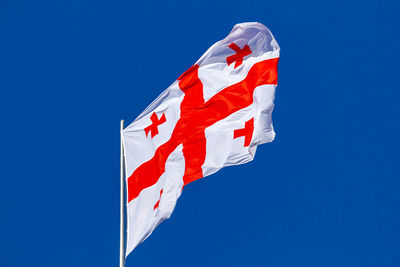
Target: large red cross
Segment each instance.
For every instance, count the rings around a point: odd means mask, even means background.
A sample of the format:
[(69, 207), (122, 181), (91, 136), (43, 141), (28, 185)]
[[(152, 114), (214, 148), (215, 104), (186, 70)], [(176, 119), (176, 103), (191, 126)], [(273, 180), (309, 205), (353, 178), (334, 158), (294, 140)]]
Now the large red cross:
[(158, 117), (156, 113), (154, 111), (150, 118), (152, 122), (152, 124), (145, 128), (144, 129), (147, 137), (148, 135), (148, 134), (151, 130), (151, 139), (159, 133), (158, 128), (158, 126), (166, 122), (166, 118), (164, 112), (162, 115), (160, 119), (158, 119)]
[(226, 58), (228, 66), (229, 65), (236, 61), (234, 68), (236, 68), (242, 64), (243, 60), (243, 58), (251, 54), (252, 52), (250, 48), (247, 44), (241, 49), (239, 46), (234, 43), (231, 43), (228, 47), (235, 51), (237, 53)]
[(243, 136), (245, 137), (244, 145), (245, 147), (249, 146), (251, 141), (254, 129), (254, 120), (252, 117), (251, 119), (245, 122), (245, 128), (234, 130), (234, 139)]
[(198, 70), (199, 66), (195, 65), (179, 77), (179, 87), (185, 94), (184, 98), (181, 104), (181, 117), (177, 122), (170, 138), (167, 142), (157, 148), (152, 158), (138, 167), (127, 180), (128, 196), (128, 202), (136, 198), (140, 193), (144, 189), (154, 185), (165, 171), (165, 164), (170, 154), (181, 144), (183, 145), (183, 152), (185, 159), (185, 164), (184, 185), (203, 176), (201, 168), (205, 159), (206, 149), (205, 151), (206, 143), (204, 132), (206, 128), (253, 103), (253, 93), (256, 87), (267, 84), (277, 84), (277, 66), (279, 58), (275, 58), (262, 61), (255, 64), (251, 67), (245, 79), (237, 83), (225, 88), (216, 94), (206, 102), (204, 102), (203, 93), (203, 86), (198, 76)]

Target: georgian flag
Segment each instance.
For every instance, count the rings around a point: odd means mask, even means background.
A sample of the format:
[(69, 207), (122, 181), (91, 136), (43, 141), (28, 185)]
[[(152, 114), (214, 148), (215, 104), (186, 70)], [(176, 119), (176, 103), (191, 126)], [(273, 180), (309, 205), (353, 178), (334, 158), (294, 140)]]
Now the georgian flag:
[(279, 56), (279, 47), (271, 32), (261, 23), (242, 23), (236, 25), (226, 38), (216, 43), (190, 68), (185, 72), (151, 104), (145, 110), (142, 114), (122, 132), (125, 155), (127, 194), (127, 255), (140, 243), (146, 239), (161, 222), (169, 218), (185, 185), (191, 182), (214, 173), (222, 167), (246, 163), (253, 159), (258, 145), (273, 141), (275, 134), (273, 129), (271, 115), (274, 105), (275, 88), (277, 84), (277, 67)]

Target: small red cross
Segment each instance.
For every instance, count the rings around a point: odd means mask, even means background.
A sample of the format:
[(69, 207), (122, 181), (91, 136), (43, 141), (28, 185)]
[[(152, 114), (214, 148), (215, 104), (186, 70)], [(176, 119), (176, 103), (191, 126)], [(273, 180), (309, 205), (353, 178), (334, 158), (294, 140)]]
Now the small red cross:
[(241, 65), (244, 57), (250, 55), (252, 52), (250, 48), (247, 44), (241, 49), (239, 46), (234, 43), (231, 43), (228, 47), (235, 51), (237, 53), (226, 58), (228, 66), (234, 62), (236, 61), (234, 68), (235, 68)]
[(152, 124), (145, 128), (144, 129), (147, 137), (148, 135), (148, 134), (151, 130), (151, 139), (159, 133), (158, 128), (158, 126), (166, 122), (166, 118), (164, 112), (162, 115), (160, 119), (158, 119), (158, 117), (154, 111), (150, 118), (152, 122)]
[(154, 206), (153, 210), (156, 210), (159, 206), (159, 202), (160, 204), (161, 197), (163, 193), (163, 189), (161, 189), (160, 194), (160, 198), (159, 199)]
[(245, 138), (244, 146), (246, 147), (249, 146), (252, 138), (254, 127), (254, 120), (253, 118), (246, 122), (245, 123), (245, 128), (234, 130), (234, 136), (233, 138), (235, 139), (239, 137), (244, 136)]

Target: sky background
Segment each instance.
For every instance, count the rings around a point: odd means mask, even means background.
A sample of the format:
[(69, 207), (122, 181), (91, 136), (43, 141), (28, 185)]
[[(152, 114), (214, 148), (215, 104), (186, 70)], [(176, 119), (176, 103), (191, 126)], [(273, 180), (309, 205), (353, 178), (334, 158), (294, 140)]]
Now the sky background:
[(1, 105), (0, 266), (9, 267), (117, 266), (119, 249), (119, 119), (131, 123), (155, 98), (187, 69), (215, 42), (225, 37), (236, 23), (254, 21), (262, 22), (272, 31), (281, 48), (278, 84), (273, 119), (277, 137), (273, 143), (259, 146), (254, 162), (243, 165), (225, 168), (215, 174), (186, 186), (171, 219), (160, 225), (149, 238), (128, 256), (126, 266), (275, 266), (342, 266), (400, 266), (400, 241), (399, 82), (400, 40), (398, 2), (381, 0), (322, 1), (242, 1), (91, 1), (87, 0), (35, 1), (1, 0), (0, 5), (0, 101)]

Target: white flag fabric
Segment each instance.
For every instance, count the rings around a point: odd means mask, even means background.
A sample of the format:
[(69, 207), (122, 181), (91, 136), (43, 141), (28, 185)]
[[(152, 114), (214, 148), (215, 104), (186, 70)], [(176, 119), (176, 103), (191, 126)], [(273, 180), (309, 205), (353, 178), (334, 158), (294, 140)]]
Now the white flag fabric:
[(228, 37), (212, 45), (197, 62), (183, 74), (152, 103), (147, 107), (143, 113), (122, 132), (125, 156), (127, 195), (127, 240), (126, 255), (149, 236), (158, 224), (169, 218), (185, 185), (193, 181), (211, 174), (226, 166), (241, 164), (251, 161), (254, 157), (258, 145), (273, 141), (275, 134), (273, 129), (271, 116), (274, 105), (275, 88), (277, 84), (277, 67), (279, 56), (279, 46), (270, 31), (261, 23), (243, 23), (235, 25)]

